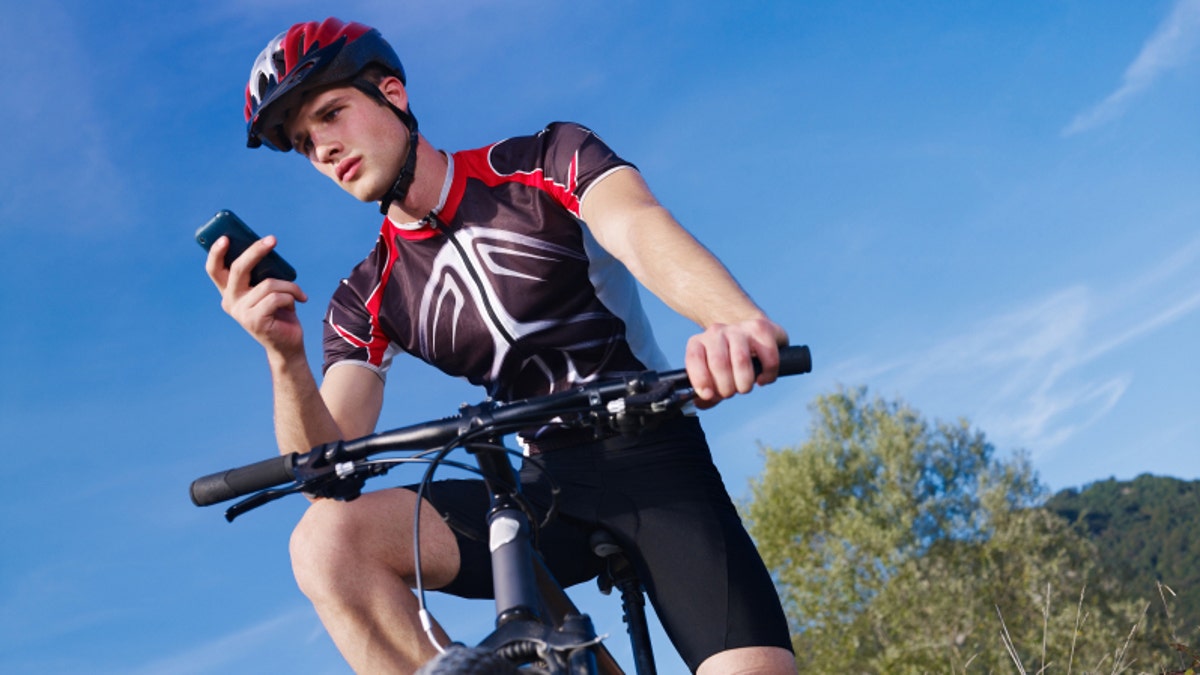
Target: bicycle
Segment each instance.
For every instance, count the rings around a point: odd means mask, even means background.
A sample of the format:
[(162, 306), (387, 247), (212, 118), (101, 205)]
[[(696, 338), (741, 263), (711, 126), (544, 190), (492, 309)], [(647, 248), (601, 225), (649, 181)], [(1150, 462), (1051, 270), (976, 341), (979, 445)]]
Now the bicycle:
[[(563, 392), (507, 403), (491, 401), (462, 406), (457, 415), (350, 440), (319, 445), (306, 453), (285, 455), (202, 477), (191, 484), (190, 495), (196, 506), (206, 506), (249, 495), (226, 510), (227, 521), (279, 498), (296, 493), (348, 501), (359, 497), (367, 480), (387, 473), (394, 466), (416, 462), (428, 465), (418, 488), (418, 505), (437, 468), (445, 465), (480, 474), (492, 495), (488, 518), (496, 610), (496, 629), (473, 648), (456, 645), (444, 649), (434, 638), (421, 578), (419, 516), (413, 519), (416, 587), (423, 627), (441, 654), (418, 672), (433, 675), (449, 673), (535, 673), (549, 675), (619, 675), (624, 672), (598, 638), (589, 618), (578, 610), (544, 565), (534, 546), (535, 513), (524, 498), (509, 456), (520, 454), (500, 443), (503, 436), (553, 420), (580, 429), (633, 434), (683, 410), (695, 398), (685, 371), (648, 372), (582, 384)], [(655, 668), (646, 622), (641, 586), (624, 552), (601, 530), (593, 533), (592, 550), (607, 561), (608, 572), (600, 578), (601, 590), (620, 589), (637, 675), (653, 675)], [(806, 345), (781, 348), (780, 376), (811, 372), (811, 353)], [(446, 458), (461, 447), (475, 458), (474, 465)], [(403, 457), (378, 458), (382, 453), (413, 452)], [(554, 516), (551, 503), (543, 522)]]

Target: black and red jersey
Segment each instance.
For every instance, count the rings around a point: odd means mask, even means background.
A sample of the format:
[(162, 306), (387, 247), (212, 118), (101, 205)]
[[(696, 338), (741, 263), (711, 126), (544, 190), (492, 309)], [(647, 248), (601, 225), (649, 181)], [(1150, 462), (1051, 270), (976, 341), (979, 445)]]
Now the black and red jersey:
[(325, 370), (343, 364), (366, 366), (384, 376), (395, 352), (408, 352), (449, 373), (485, 387), (491, 398), (512, 400), (553, 392), (595, 377), (667, 366), (641, 309), (636, 283), (626, 269), (598, 244), (578, 216), (588, 188), (615, 170), (635, 170), (589, 130), (573, 123), (553, 123), (536, 135), (508, 139), (486, 147), (452, 154), (436, 219), (402, 226), (386, 218), (374, 250), (339, 286), (330, 302), (324, 329)]

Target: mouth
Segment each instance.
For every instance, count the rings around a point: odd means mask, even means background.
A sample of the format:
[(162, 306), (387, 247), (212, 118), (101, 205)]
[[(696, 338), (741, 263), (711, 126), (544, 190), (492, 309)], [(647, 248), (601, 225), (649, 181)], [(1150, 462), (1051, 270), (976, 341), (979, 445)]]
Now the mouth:
[(344, 182), (353, 178), (356, 174), (361, 161), (359, 158), (349, 158), (338, 163), (335, 168), (335, 174), (339, 182)]

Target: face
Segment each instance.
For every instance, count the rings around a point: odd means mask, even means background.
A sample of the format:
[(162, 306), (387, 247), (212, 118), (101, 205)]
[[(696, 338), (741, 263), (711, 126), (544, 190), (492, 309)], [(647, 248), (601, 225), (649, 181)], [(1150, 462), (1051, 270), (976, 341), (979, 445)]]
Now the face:
[(309, 97), (284, 127), (296, 151), (308, 158), (315, 168), (358, 199), (367, 202), (380, 200), (391, 186), (402, 166), (407, 152), (408, 130), (392, 111), (352, 86), (331, 88)]

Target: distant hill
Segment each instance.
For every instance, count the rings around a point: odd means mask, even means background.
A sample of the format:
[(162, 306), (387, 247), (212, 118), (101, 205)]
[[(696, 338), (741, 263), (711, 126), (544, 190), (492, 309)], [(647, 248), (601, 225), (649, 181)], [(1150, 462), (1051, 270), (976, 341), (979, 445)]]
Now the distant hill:
[[(1077, 526), (1098, 545), (1107, 572), (1119, 580), (1126, 596), (1144, 602), (1153, 602), (1148, 614), (1151, 630), (1161, 639), (1170, 641), (1172, 629), (1179, 640), (1195, 648), (1200, 641), (1200, 481), (1188, 481), (1145, 474), (1131, 481), (1106, 480), (1087, 485), (1082, 490), (1070, 489), (1055, 494), (1047, 503), (1047, 507)], [(1156, 582), (1160, 581), (1176, 593), (1175, 598), (1166, 593), (1172, 626), (1168, 626)]]

